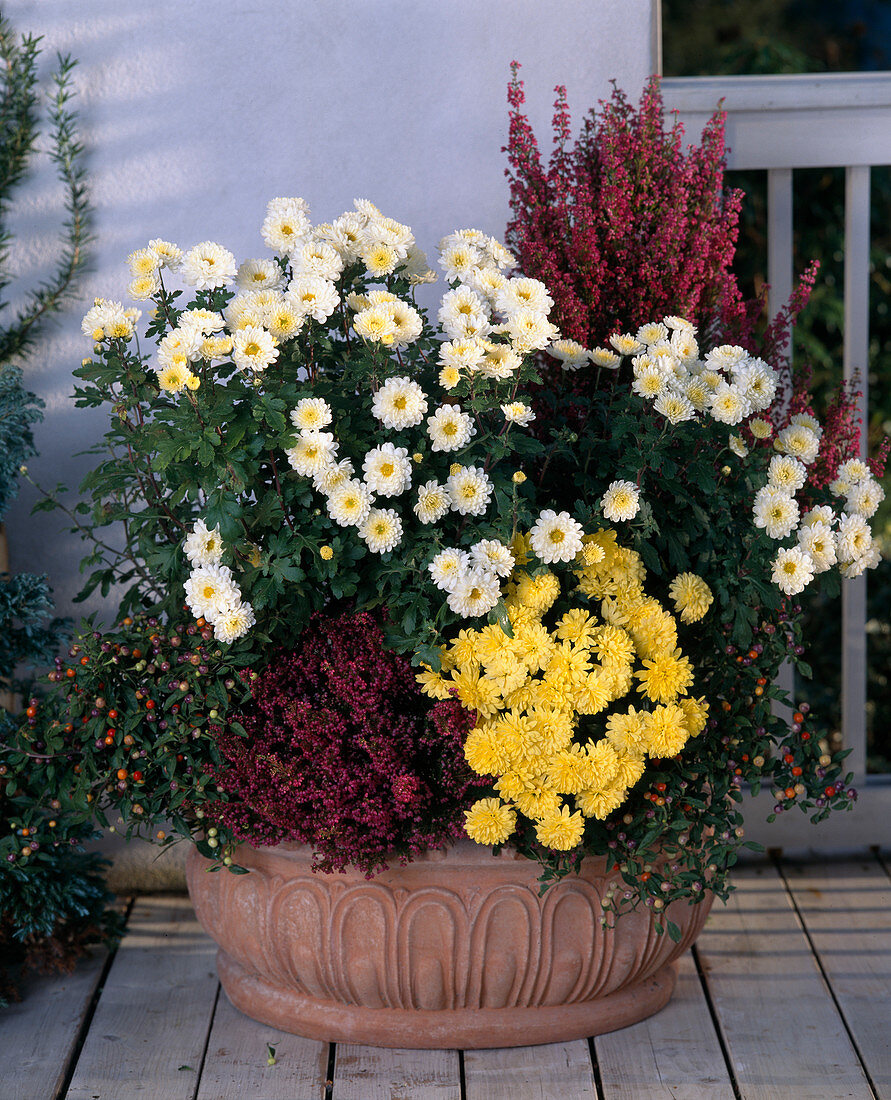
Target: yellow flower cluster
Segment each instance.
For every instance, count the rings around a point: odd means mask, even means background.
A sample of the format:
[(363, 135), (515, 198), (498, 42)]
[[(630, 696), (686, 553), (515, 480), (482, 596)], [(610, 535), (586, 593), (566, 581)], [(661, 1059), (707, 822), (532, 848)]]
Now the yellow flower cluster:
[[(570, 850), (581, 841), (587, 817), (604, 818), (621, 805), (644, 771), (647, 756), (672, 757), (706, 725), (706, 702), (685, 697), (692, 680), (692, 666), (677, 646), (676, 622), (643, 588), (645, 573), (639, 554), (617, 545), (614, 530), (586, 536), (574, 567), (580, 593), (588, 598), (588, 606), (569, 609), (550, 629), (543, 621), (560, 594), (560, 581), (551, 570), (528, 574), (522, 536), (513, 546), (517, 563), (504, 600), (514, 636), (509, 636), (497, 625), (463, 631), (443, 650), (441, 673), (426, 670), (417, 677), (428, 695), (441, 699), (454, 695), (478, 716), (465, 744), (465, 757), (479, 775), (493, 775), (499, 797), (480, 799), (466, 814), (465, 831), (476, 842), (488, 845), (504, 842), (515, 830), (517, 812), (534, 821), (538, 841), (551, 849)], [(579, 719), (604, 713), (636, 687), (639, 705), (612, 710), (602, 721), (600, 738), (589, 737), (591, 724)]]

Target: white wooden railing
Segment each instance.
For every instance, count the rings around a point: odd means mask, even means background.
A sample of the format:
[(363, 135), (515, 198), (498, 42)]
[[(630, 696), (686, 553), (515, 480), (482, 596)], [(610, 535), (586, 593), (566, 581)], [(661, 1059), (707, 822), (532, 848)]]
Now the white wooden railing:
[[(795, 168), (840, 167), (846, 168), (843, 379), (859, 378), (860, 416), (866, 426), (868, 405), (870, 166), (891, 164), (891, 72), (810, 75), (668, 78), (661, 83), (667, 115), (677, 114), (691, 140), (696, 140), (721, 100), (727, 116), (728, 169), (767, 170), (768, 192), (768, 278), (772, 313), (787, 301), (792, 290), (793, 173)], [(866, 775), (866, 577), (842, 583), (842, 737), (860, 796), (852, 814), (839, 814), (816, 830), (798, 810), (785, 812), (773, 827), (763, 821), (775, 799), (767, 791), (758, 796), (747, 815), (747, 835), (767, 846), (830, 852), (870, 845), (891, 846), (891, 777)], [(787, 670), (783, 686), (791, 686), (791, 674)], [(866, 432), (860, 445), (865, 458)]]

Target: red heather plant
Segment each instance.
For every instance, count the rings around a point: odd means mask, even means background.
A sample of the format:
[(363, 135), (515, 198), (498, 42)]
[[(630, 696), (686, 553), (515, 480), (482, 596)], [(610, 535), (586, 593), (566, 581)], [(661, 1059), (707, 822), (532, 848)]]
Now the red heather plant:
[(585, 117), (575, 147), (570, 146), (570, 116), (564, 87), (558, 87), (553, 123), (555, 144), (548, 169), (544, 168), (537, 141), (522, 107), (525, 97), (515, 61), (508, 91), (510, 118), (508, 153), (512, 217), (506, 235), (524, 273), (547, 283), (556, 305), (551, 317), (564, 335), (588, 347), (603, 343), (614, 332), (629, 330), (669, 313), (682, 315), (705, 331), (723, 308), (740, 298), (735, 279), (729, 269), (734, 256), (742, 192), (724, 190), (724, 114), (717, 111), (703, 131), (702, 144), (684, 149), (682, 126), (677, 122), (665, 132), (659, 80), (654, 77), (647, 83), (637, 112), (615, 85), (611, 97)]
[[(544, 167), (536, 138), (522, 108), (526, 98), (515, 61), (508, 91), (510, 118), (508, 152), (511, 212), (505, 238), (526, 274), (546, 282), (555, 303), (551, 316), (563, 335), (591, 348), (605, 343), (611, 335), (674, 313), (696, 324), (702, 344), (738, 343), (775, 365), (782, 365), (795, 319), (807, 302), (819, 267), (815, 262), (804, 272), (788, 303), (765, 325), (766, 287), (758, 298), (746, 301), (730, 268), (735, 255), (742, 191), (724, 189), (726, 158), (723, 111), (717, 110), (703, 130), (701, 144), (685, 146), (683, 127), (677, 119), (667, 132), (659, 80), (653, 76), (646, 85), (637, 111), (615, 84), (610, 98), (586, 116), (573, 147), (565, 87), (558, 85), (553, 121), (554, 147), (548, 168)], [(571, 386), (580, 393), (588, 383), (590, 371), (572, 375)], [(543, 356), (545, 375), (553, 385), (560, 369)]]
[(413, 855), (463, 835), (463, 809), (470, 805), (481, 780), (470, 772), (463, 758), (463, 744), (475, 717), (455, 700), (432, 703), (420, 690), (408, 659), (385, 649), (382, 629), (369, 613), (345, 613), (333, 618), (316, 612), (292, 651), (277, 652), (262, 671), (248, 674), (254, 708), (236, 718), (248, 736), (229, 729), (219, 732), (218, 742), (223, 764), (211, 771), (221, 792), (232, 800), (208, 807), (207, 816), (255, 846), (296, 840), (314, 847), (314, 869), (329, 872), (356, 865), (370, 877), (394, 854), (404, 863)]

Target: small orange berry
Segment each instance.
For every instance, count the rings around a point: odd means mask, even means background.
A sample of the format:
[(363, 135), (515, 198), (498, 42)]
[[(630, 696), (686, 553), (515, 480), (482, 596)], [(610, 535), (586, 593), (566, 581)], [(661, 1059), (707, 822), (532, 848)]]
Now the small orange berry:
[(117, 778), (122, 781), (128, 779), (128, 771), (124, 768), (120, 768), (117, 772)]

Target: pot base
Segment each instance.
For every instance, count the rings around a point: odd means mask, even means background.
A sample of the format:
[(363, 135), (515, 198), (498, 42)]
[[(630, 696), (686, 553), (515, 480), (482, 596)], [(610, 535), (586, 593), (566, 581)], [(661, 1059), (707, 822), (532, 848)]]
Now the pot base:
[(221, 984), (233, 1006), (263, 1024), (311, 1039), (407, 1049), (472, 1049), (527, 1046), (591, 1037), (631, 1025), (660, 1011), (671, 997), (677, 979), (677, 963), (666, 964), (645, 980), (588, 1002), (546, 1006), (433, 1010), (365, 1007), (335, 1003), (299, 993), (292, 987), (276, 984), (244, 968), (221, 948), (216, 957)]

